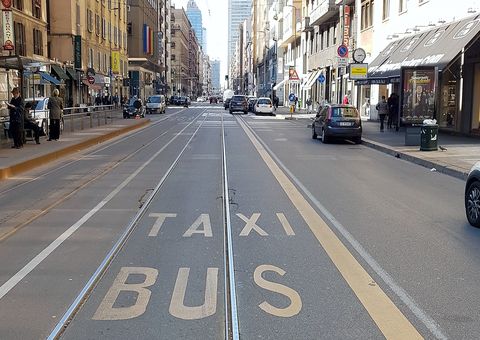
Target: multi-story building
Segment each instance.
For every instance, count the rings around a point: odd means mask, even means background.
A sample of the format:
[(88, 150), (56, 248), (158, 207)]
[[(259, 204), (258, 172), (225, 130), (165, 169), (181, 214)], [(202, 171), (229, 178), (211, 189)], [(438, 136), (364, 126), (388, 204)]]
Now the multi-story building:
[(2, 22), (4, 29), (4, 34), (2, 38), (3, 54), (0, 58), (0, 82), (6, 86), (0, 87), (0, 99), (7, 100), (11, 97), (10, 92), (13, 87), (20, 87), (22, 96), (29, 97), (36, 95), (49, 95), (51, 85), (60, 85), (61, 81), (50, 74), (50, 70), (47, 43), (47, 0), (35, 0), (33, 1), (2, 1)]
[(137, 96), (143, 99), (160, 91), (155, 85), (160, 83), (159, 77), (166, 67), (161, 65), (160, 48), (160, 41), (159, 37), (162, 33), (158, 29), (161, 14), (162, 16), (163, 1), (155, 0), (132, 0), (128, 2), (128, 22), (127, 26), (128, 36), (128, 50), (130, 93), (131, 96)]
[(195, 0), (190, 0), (187, 4), (187, 9), (186, 13), (189, 20), (194, 30), (197, 39), (202, 48), (204, 53), (206, 53), (206, 49), (203, 48), (204, 44), (206, 45), (206, 33), (204, 36), (204, 30), (201, 10), (198, 7)]
[(480, 31), (480, 18), (473, 7), (474, 1), (457, 1), (454, 6), (446, 6), (442, 0), (418, 1), (392, 0), (377, 1), (357, 0), (356, 7), (360, 9), (358, 26), (358, 47), (362, 47), (366, 53), (366, 60), (369, 64), (368, 79), (356, 83), (361, 84), (357, 104), (365, 115), (370, 102), (370, 119), (376, 119), (375, 105), (381, 96), (390, 96), (393, 92), (399, 96), (399, 107), (397, 121), (404, 125), (421, 122), (427, 118), (436, 118), (441, 129), (468, 134), (480, 135), (480, 100), (477, 95), (480, 91), (480, 42), (478, 38)]
[(202, 88), (202, 96), (207, 96), (211, 94), (211, 66), (209, 58), (205, 53), (201, 52), (200, 55), (200, 71), (201, 79), (200, 83)]
[(228, 5), (228, 69), (230, 69), (230, 62), (233, 55), (235, 51), (236, 45), (240, 31), (239, 32), (239, 27), (242, 22), (247, 18), (251, 17), (251, 12), (252, 0), (229, 0)]
[(212, 92), (217, 93), (219, 93), (221, 89), (220, 76), (220, 60), (214, 60), (212, 61), (211, 62), (211, 74)]
[[(127, 7), (125, 3), (119, 2), (114, 5), (110, 2), (90, 0), (80, 1), (48, 0), (48, 49), (50, 58), (57, 62), (51, 65), (53, 72), (66, 83), (64, 94), (67, 105), (71, 106), (86, 103), (92, 103), (95, 96), (116, 95), (120, 97), (128, 94), (128, 88), (124, 86), (124, 79), (128, 78), (127, 35)], [(87, 80), (87, 71), (91, 78)]]
[(198, 87), (199, 79), (199, 45), (190, 22), (188, 19), (184, 10), (172, 8), (171, 27), (171, 57), (172, 69), (171, 67), (173, 93), (177, 95), (186, 95), (194, 97), (201, 95), (202, 89)]
[(172, 13), (171, 0), (165, 0), (164, 2), (165, 18), (164, 16), (165, 38), (164, 40), (165, 44), (165, 68), (164, 72), (165, 76), (165, 93), (170, 96), (171, 96), (173, 92), (171, 72), (172, 65), (171, 56), (171, 49), (172, 45), (171, 34), (171, 19)]

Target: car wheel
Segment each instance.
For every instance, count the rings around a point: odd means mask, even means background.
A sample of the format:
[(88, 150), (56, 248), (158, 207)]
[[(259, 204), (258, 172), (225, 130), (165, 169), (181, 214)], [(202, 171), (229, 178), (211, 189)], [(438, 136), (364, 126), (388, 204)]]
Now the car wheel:
[(476, 181), (471, 183), (468, 188), (465, 194), (465, 206), (467, 218), (470, 224), (475, 227), (480, 228), (480, 181)]
[(315, 129), (312, 123), (312, 139), (317, 139), (318, 136), (317, 135), (315, 131)]
[(248, 111), (246, 111), (242, 112), (246, 115), (248, 114)]
[(325, 133), (325, 129), (322, 129), (322, 135), (321, 140), (322, 138), (322, 143), (327, 144), (329, 140)]
[(361, 136), (353, 138), (353, 142), (356, 144), (361, 144)]

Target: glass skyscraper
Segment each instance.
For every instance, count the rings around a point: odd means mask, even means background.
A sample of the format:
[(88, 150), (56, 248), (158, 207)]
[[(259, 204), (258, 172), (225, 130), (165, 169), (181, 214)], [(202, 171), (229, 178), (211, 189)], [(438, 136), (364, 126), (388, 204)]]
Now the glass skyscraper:
[(202, 46), (203, 52), (207, 54), (206, 47), (206, 31), (203, 26), (202, 19), (202, 14), (195, 1), (196, 0), (189, 0), (186, 13), (189, 20), (193, 28), (198, 41), (200, 46)]
[(251, 0), (229, 0), (228, 13), (228, 65), (230, 65), (231, 59), (235, 52), (236, 45), (239, 35), (239, 25), (247, 18), (251, 16)]
[(220, 60), (215, 60), (211, 61), (211, 75), (212, 87), (214, 91), (214, 92), (218, 92), (221, 90), (220, 77)]

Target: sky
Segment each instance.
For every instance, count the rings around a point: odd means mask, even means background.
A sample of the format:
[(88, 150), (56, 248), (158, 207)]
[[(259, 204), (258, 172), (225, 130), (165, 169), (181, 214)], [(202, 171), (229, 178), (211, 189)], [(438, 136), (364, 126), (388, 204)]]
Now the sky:
[[(207, 30), (207, 53), (211, 59), (219, 59), (221, 62), (221, 72), (220, 79), (222, 79), (227, 72), (228, 40), (227, 28), (228, 26), (228, 0), (195, 0), (199, 8), (202, 12), (202, 17), (203, 25)], [(177, 8), (184, 8), (186, 12), (188, 0), (172, 0), (172, 4)]]

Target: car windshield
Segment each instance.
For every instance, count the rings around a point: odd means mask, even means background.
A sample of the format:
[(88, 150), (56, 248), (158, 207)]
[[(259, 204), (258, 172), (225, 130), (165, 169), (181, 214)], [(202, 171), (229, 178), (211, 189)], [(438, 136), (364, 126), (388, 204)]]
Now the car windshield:
[(38, 101), (28, 100), (24, 103), (27, 104), (28, 102), (31, 106), (30, 110), (43, 110), (43, 101)]
[(152, 96), (154, 97), (149, 97), (147, 101), (149, 103), (161, 103), (161, 97), (159, 96)]
[(243, 96), (233, 96), (231, 100), (237, 102), (243, 102), (245, 99), (245, 97)]
[(271, 100), (266, 98), (263, 98), (258, 100), (258, 104), (271, 104)]
[(140, 99), (136, 98), (131, 98), (129, 102), (129, 106), (134, 106), (134, 103), (138, 100)]
[(332, 117), (338, 117), (353, 118), (357, 118), (358, 116), (358, 111), (353, 107), (335, 107), (333, 108), (332, 109)]

